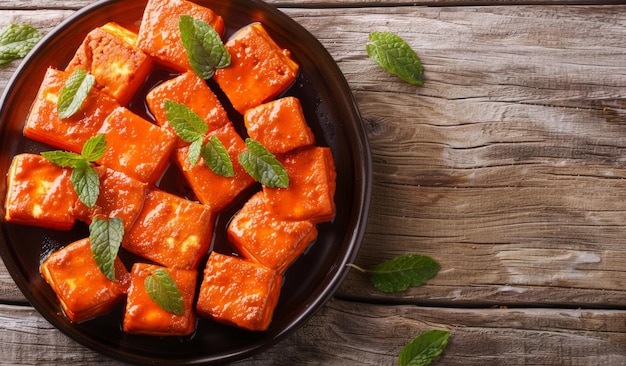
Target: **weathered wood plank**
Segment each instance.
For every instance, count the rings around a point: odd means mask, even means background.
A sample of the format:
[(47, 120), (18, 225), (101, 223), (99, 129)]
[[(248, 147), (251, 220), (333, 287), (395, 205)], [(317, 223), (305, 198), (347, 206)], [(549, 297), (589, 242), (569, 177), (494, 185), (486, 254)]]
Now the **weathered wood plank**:
[[(626, 363), (626, 327), (623, 321), (626, 312), (611, 310), (515, 309), (464, 309), (358, 304), (333, 300), (305, 325), (278, 345), (255, 356), (237, 363), (241, 365), (392, 365), (403, 346), (419, 333), (431, 329), (448, 329), (451, 333), (450, 342), (438, 363), (442, 365), (517, 365), (558, 364), (565, 358), (573, 365), (616, 365)], [(30, 308), (1, 305), (0, 310), (0, 331), (3, 335), (0, 350), (4, 360), (18, 360), (15, 364), (79, 365), (96, 363), (104, 365), (120, 365), (123, 364), (84, 348), (54, 329)]]

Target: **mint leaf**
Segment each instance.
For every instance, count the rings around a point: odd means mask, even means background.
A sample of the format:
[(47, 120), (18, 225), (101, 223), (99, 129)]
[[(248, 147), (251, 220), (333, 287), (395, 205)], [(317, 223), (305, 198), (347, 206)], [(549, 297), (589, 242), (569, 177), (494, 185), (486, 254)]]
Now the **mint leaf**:
[(385, 292), (396, 292), (403, 291), (412, 286), (418, 286), (423, 284), (438, 273), (440, 266), (435, 260), (428, 256), (417, 254), (409, 254), (396, 257), (392, 259), (379, 264), (371, 270), (372, 274), (371, 281), (373, 286), (378, 289)]
[(423, 67), (419, 58), (416, 53), (402, 38), (395, 34), (388, 32), (372, 32), (369, 36), (369, 41), (366, 45), (366, 50), (369, 57), (380, 66), (384, 68), (391, 73), (397, 75), (403, 80), (414, 85), (423, 85)]
[(52, 151), (42, 152), (41, 155), (45, 158), (52, 163), (62, 167), (76, 168), (85, 160), (83, 156), (74, 152), (62, 151)]
[(61, 90), (57, 103), (57, 109), (59, 117), (63, 119), (70, 117), (80, 110), (89, 93), (95, 82), (95, 77), (84, 70), (76, 69), (69, 77)]
[(106, 146), (106, 140), (104, 134), (98, 134), (87, 141), (84, 145), (82, 149), (81, 156), (89, 162), (93, 162), (101, 158), (105, 152)]
[(217, 136), (211, 136), (209, 140), (202, 148), (201, 153), (206, 165), (216, 174), (227, 177), (234, 177), (235, 175), (234, 168), (228, 151)]
[(78, 197), (88, 208), (92, 208), (95, 204), (99, 195), (100, 187), (99, 176), (93, 167), (87, 162), (84, 159), (77, 167), (73, 168), (71, 176), (71, 183)]
[(90, 245), (93, 256), (99, 268), (106, 276), (110, 281), (115, 281), (115, 271), (114, 262), (117, 256), (124, 233), (123, 219), (115, 217), (110, 220), (95, 218), (89, 226), (90, 236)]
[(250, 175), (257, 181), (268, 187), (274, 188), (276, 187), (287, 188), (289, 184), (289, 177), (283, 165), (261, 144), (254, 140), (247, 138), (245, 142), (247, 149), (238, 156), (239, 162)]
[(173, 128), (177, 135), (187, 142), (193, 142), (197, 140), (202, 140), (204, 136), (208, 131), (208, 127), (202, 118), (185, 105), (169, 100), (165, 100), (164, 105), (167, 120)]
[(436, 329), (422, 333), (415, 338), (407, 345), (402, 349), (399, 355), (398, 362), (398, 366), (425, 366), (431, 364), (437, 357), (441, 355), (447, 345), (449, 337), (449, 332), (444, 330), (437, 330)]
[(181, 15), (179, 19), (179, 28), (182, 42), (187, 52), (189, 62), (196, 73), (203, 79), (208, 79), (212, 77), (216, 68), (222, 68), (230, 65), (231, 58), (219, 35), (211, 25), (204, 21), (187, 15)]
[(144, 282), (145, 288), (150, 298), (160, 306), (163, 310), (176, 315), (182, 315), (184, 312), (184, 305), (182, 295), (171, 275), (164, 269), (160, 268), (153, 271), (150, 275), (145, 278)]
[(201, 154), (202, 148), (202, 139), (200, 139), (193, 141), (189, 146), (188, 155), (188, 159), (191, 165), (194, 166), (196, 165), (199, 158)]
[(38, 29), (26, 24), (11, 24), (0, 29), (0, 65), (4, 65), (16, 59), (25, 57), (28, 53), (41, 39), (43, 35)]

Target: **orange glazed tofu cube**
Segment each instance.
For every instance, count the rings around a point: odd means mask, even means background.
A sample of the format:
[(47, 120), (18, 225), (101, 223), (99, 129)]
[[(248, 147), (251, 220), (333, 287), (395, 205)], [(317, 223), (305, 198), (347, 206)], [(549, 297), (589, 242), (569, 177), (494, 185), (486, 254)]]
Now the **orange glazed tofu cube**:
[(238, 155), (246, 149), (245, 143), (235, 130), (231, 122), (208, 134), (205, 141), (212, 136), (216, 136), (228, 151), (235, 173), (235, 177), (227, 177), (216, 174), (206, 165), (201, 156), (196, 165), (191, 166), (188, 156), (189, 147), (185, 146), (176, 150), (176, 161), (183, 174), (199, 201), (204, 204), (210, 206), (212, 210), (218, 211), (228, 206), (237, 195), (254, 183), (254, 179), (250, 176), (238, 162)]
[(328, 147), (311, 147), (292, 152), (285, 155), (282, 162), (289, 175), (289, 188), (275, 188), (263, 187), (266, 203), (271, 210), (280, 217), (290, 220), (311, 220), (316, 223), (328, 221), (334, 217), (335, 211), (334, 196), (336, 184), (335, 180), (336, 176), (332, 154)]
[(114, 260), (115, 276), (115, 281), (109, 280), (96, 263), (91, 251), (90, 240), (86, 238), (73, 243), (51, 254), (40, 266), (41, 274), (56, 294), (67, 317), (74, 322), (80, 322), (109, 313), (123, 298), (127, 292), (130, 281), (130, 275), (118, 257)]
[(270, 323), (279, 298), (282, 281), (282, 276), (275, 271), (257, 263), (240, 258), (220, 254), (216, 252), (212, 252), (206, 265), (196, 307), (199, 315), (225, 324), (234, 325), (252, 331), (262, 331), (267, 329)]
[(77, 69), (85, 70), (93, 75), (99, 88), (105, 93), (113, 97), (122, 105), (126, 105), (145, 80), (152, 68), (152, 59), (133, 44), (137, 35), (115, 23), (108, 23), (102, 27), (93, 29), (86, 37), (65, 70), (70, 73)]
[(208, 253), (213, 231), (213, 219), (211, 211), (207, 206), (187, 200), (169, 193), (154, 189), (148, 193), (142, 210), (131, 229), (125, 234), (122, 243), (123, 248), (142, 257), (171, 268), (192, 269), (196, 268), (201, 259)]
[(77, 219), (89, 223), (96, 217), (105, 218), (111, 218), (118, 217), (122, 219), (124, 224), (124, 230), (128, 231), (143, 207), (145, 197), (148, 191), (147, 184), (129, 177), (123, 173), (100, 166), (95, 168), (100, 180), (100, 193), (95, 204), (91, 209), (86, 206), (79, 200), (77, 200), (72, 212)]
[(150, 0), (145, 8), (138, 34), (137, 47), (152, 56), (163, 64), (176, 70), (183, 72), (191, 69), (186, 50), (183, 45), (180, 37), (179, 22), (180, 15), (188, 15), (209, 23), (221, 36), (224, 31), (224, 22), (222, 18), (210, 9), (185, 0)]
[(106, 146), (104, 154), (97, 162), (107, 167), (124, 173), (129, 176), (142, 182), (153, 183), (161, 177), (169, 162), (169, 158), (176, 142), (177, 136), (166, 130), (147, 121), (123, 107), (118, 107), (107, 117), (98, 133), (105, 134)]
[[(195, 330), (196, 316), (193, 310), (193, 303), (195, 295), (197, 271), (166, 268), (144, 263), (134, 263), (131, 272), (131, 284), (128, 295), (123, 323), (123, 331), (132, 334), (142, 334), (160, 336), (184, 336), (192, 334)], [(154, 301), (149, 296), (144, 283), (145, 279), (158, 269), (165, 269), (173, 279), (182, 295), (184, 311), (182, 315), (177, 315), (164, 310)]]
[(5, 218), (7, 222), (30, 225), (61, 230), (68, 230), (73, 226), (75, 219), (71, 212), (72, 207), (78, 198), (72, 186), (70, 178), (72, 169), (64, 169), (50, 162), (41, 155), (25, 153), (15, 156), (7, 174), (7, 192), (5, 204)]
[(301, 107), (300, 101), (294, 97), (285, 97), (280, 99), (266, 103), (250, 109), (244, 114), (244, 122), (249, 136), (254, 140), (258, 141), (270, 151), (275, 154), (282, 154), (294, 149), (314, 144), (315, 140), (313, 134), (308, 126)]
[(56, 148), (80, 153), (85, 142), (96, 134), (101, 127), (106, 117), (119, 105), (116, 100), (92, 87), (80, 110), (70, 118), (62, 119), (57, 114), (57, 99), (70, 74), (65, 72), (49, 68), (46, 73), (36, 98), (32, 106), (23, 131), (25, 136), (34, 140), (42, 142)]
[(267, 209), (265, 204), (263, 192), (257, 192), (233, 218), (228, 227), (227, 231), (229, 239), (240, 252), (247, 258), (264, 265), (281, 273), (296, 259), (317, 236), (317, 229), (311, 221), (294, 221), (281, 219)]
[(158, 124), (162, 126), (168, 125), (164, 104), (166, 100), (170, 100), (186, 106), (201, 118), (207, 125), (209, 131), (215, 130), (229, 122), (227, 114), (217, 97), (207, 85), (205, 80), (200, 78), (195, 72), (186, 72), (174, 78), (164, 82), (150, 91), (146, 97), (147, 103)]
[(231, 56), (231, 63), (228, 67), (216, 70), (214, 78), (234, 107), (239, 113), (244, 114), (246, 110), (272, 99), (289, 87), (295, 81), (300, 66), (292, 59), (289, 51), (278, 46), (260, 23), (254, 23), (238, 31), (225, 45)]

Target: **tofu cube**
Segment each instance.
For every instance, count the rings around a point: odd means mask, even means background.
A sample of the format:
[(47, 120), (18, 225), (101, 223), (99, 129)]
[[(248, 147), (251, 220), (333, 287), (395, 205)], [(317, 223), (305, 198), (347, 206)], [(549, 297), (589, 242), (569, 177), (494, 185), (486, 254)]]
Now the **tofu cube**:
[(192, 167), (188, 157), (189, 146), (177, 148), (175, 160), (180, 169), (199, 201), (217, 212), (228, 206), (233, 200), (238, 195), (247, 188), (254, 184), (254, 180), (239, 163), (238, 159), (238, 155), (246, 149), (245, 143), (235, 130), (231, 122), (208, 134), (204, 142), (212, 136), (216, 136), (228, 151), (235, 173), (235, 177), (227, 177), (216, 174), (207, 166), (202, 158), (198, 159), (197, 164)]
[(134, 224), (126, 234), (122, 242), (122, 247), (137, 255), (170, 268), (195, 269), (201, 260), (207, 253), (209, 249), (213, 231), (213, 216), (208, 206), (193, 202), (163, 191), (153, 189), (148, 192), (142, 209)]
[(71, 212), (72, 207), (78, 198), (71, 184), (71, 169), (62, 168), (50, 162), (40, 155), (25, 153), (14, 157), (7, 175), (8, 184), (5, 205), (5, 218), (7, 222), (30, 225), (61, 230), (70, 230), (74, 224), (75, 218)]
[(100, 90), (114, 98), (122, 105), (126, 105), (131, 100), (135, 93), (141, 86), (152, 69), (152, 58), (146, 54), (134, 45), (135, 34), (115, 23), (108, 23), (103, 26), (92, 30), (87, 35), (65, 70), (70, 73), (77, 69), (82, 69), (93, 75)]
[(57, 296), (64, 312), (69, 319), (74, 322), (80, 322), (109, 313), (126, 295), (130, 282), (130, 275), (118, 256), (114, 261), (115, 275), (115, 281), (110, 281), (97, 265), (91, 251), (89, 237), (75, 242), (51, 254), (40, 266), (40, 272)]
[(336, 186), (335, 180), (336, 176), (332, 154), (329, 148), (318, 146), (302, 149), (286, 154), (282, 160), (284, 166), (288, 173), (290, 185), (286, 188), (271, 188), (264, 186), (265, 201), (269, 209), (281, 218), (289, 220), (310, 220), (316, 223), (328, 221), (334, 217), (335, 211), (334, 195)]
[(60, 93), (70, 74), (56, 69), (49, 68), (45, 75), (35, 100), (28, 115), (23, 132), (26, 137), (49, 145), (55, 148), (80, 153), (86, 141), (97, 133), (103, 124), (106, 117), (115, 109), (119, 107), (119, 103), (113, 98), (93, 87), (78, 112), (69, 118), (61, 119), (57, 112), (57, 103)]
[(137, 46), (164, 65), (180, 72), (192, 70), (187, 54), (180, 37), (179, 21), (180, 15), (188, 15), (209, 23), (221, 36), (224, 31), (224, 23), (223, 18), (210, 9), (186, 0), (149, 0), (144, 11), (138, 34)]
[[(123, 331), (130, 334), (142, 334), (156, 336), (186, 336), (192, 334), (195, 330), (196, 316), (193, 310), (193, 303), (195, 295), (197, 275), (197, 271), (168, 268), (144, 263), (134, 263), (131, 272), (131, 283), (128, 295), (123, 322)], [(156, 270), (162, 268), (168, 272), (176, 284), (183, 297), (184, 312), (181, 316), (166, 311), (150, 298), (144, 284), (145, 279)]]
[(122, 219), (124, 224), (124, 230), (128, 231), (141, 211), (148, 189), (148, 185), (133, 178), (129, 177), (123, 173), (100, 166), (95, 168), (100, 180), (100, 193), (95, 204), (91, 209), (86, 206), (79, 200), (77, 200), (72, 210), (72, 214), (79, 220), (83, 221), (90, 224), (95, 217), (104, 218), (111, 218), (118, 217)]
[(105, 134), (106, 144), (105, 154), (96, 162), (109, 168), (122, 172), (130, 177), (146, 183), (153, 183), (161, 177), (169, 163), (170, 155), (175, 145), (177, 136), (166, 130), (145, 120), (124, 107), (118, 107), (106, 119), (98, 133)]
[(282, 276), (275, 271), (257, 263), (240, 258), (212, 252), (204, 271), (204, 276), (200, 289), (196, 309), (199, 315), (225, 324), (232, 325), (252, 331), (262, 331), (267, 329), (270, 323), (279, 298), (282, 281)]
[(294, 221), (282, 219), (266, 208), (263, 192), (258, 192), (247, 201), (242, 208), (232, 219), (227, 229), (229, 241), (247, 258), (264, 265), (281, 273), (298, 257), (317, 236), (317, 229), (311, 221)]
[(295, 81), (300, 66), (291, 57), (289, 50), (281, 48), (271, 37), (260, 23), (254, 23), (243, 28), (227, 41), (225, 45), (231, 56), (231, 66), (216, 70), (213, 77), (228, 98), (235, 109), (243, 115), (249, 109), (272, 99), (288, 88)]
[(292, 97), (285, 97), (252, 108), (246, 111), (244, 115), (244, 121), (249, 137), (263, 144), (272, 154), (283, 154), (289, 151), (306, 146), (314, 145), (315, 141), (314, 136), (305, 119), (299, 99)]
[(166, 100), (170, 100), (186, 106), (201, 118), (208, 125), (208, 131), (212, 131), (228, 123), (229, 119), (226, 112), (217, 97), (207, 85), (205, 80), (201, 79), (195, 72), (186, 72), (155, 87), (146, 95), (146, 101), (151, 112), (160, 126), (167, 126), (170, 128), (166, 115), (164, 104)]

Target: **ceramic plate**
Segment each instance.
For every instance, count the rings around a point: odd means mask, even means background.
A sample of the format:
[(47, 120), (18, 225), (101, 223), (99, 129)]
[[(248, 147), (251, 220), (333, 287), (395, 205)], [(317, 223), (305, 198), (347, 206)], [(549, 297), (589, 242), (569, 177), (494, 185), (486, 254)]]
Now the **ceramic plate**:
[[(55, 295), (39, 273), (40, 262), (52, 251), (88, 235), (86, 225), (77, 224), (71, 231), (61, 232), (11, 224), (1, 221), (0, 254), (15, 281), (27, 299), (54, 326), (81, 344), (112, 357), (133, 363), (168, 364), (200, 364), (228, 362), (249, 356), (275, 344), (303, 324), (330, 298), (348, 272), (346, 265), (354, 260), (362, 238), (368, 210), (371, 179), (371, 159), (366, 137), (354, 99), (340, 70), (323, 46), (301, 26), (272, 6), (258, 0), (196, 0), (200, 4), (210, 7), (224, 18), (227, 28), (227, 35), (252, 22), (261, 22), (279, 45), (289, 49), (301, 68), (300, 77), (285, 94), (300, 98), (308, 123), (316, 135), (317, 145), (329, 146), (333, 152), (337, 173), (336, 216), (333, 221), (318, 225), (319, 237), (286, 273), (280, 299), (269, 329), (263, 332), (250, 332), (200, 318), (194, 335), (187, 337), (161, 337), (130, 335), (121, 332), (123, 304), (107, 316), (77, 324), (71, 323), (63, 314)], [(22, 137), (22, 127), (46, 69), (50, 66), (63, 69), (87, 33), (111, 20), (124, 25), (139, 24), (146, 1), (117, 0), (99, 2), (77, 12), (47, 35), (23, 62), (6, 87), (0, 110), (0, 172), (6, 173), (14, 155), (23, 152), (40, 152), (51, 148)], [(214, 243), (223, 242), (226, 224), (235, 207), (218, 216)], [(176, 190), (175, 176), (167, 174), (162, 183), (165, 188)], [(3, 218), (6, 192), (6, 179), (1, 179), (0, 185)], [(130, 109), (140, 114), (145, 107), (141, 101), (135, 101)], [(234, 124), (241, 124), (241, 117), (231, 112)], [(157, 82), (155, 75), (150, 82)]]

